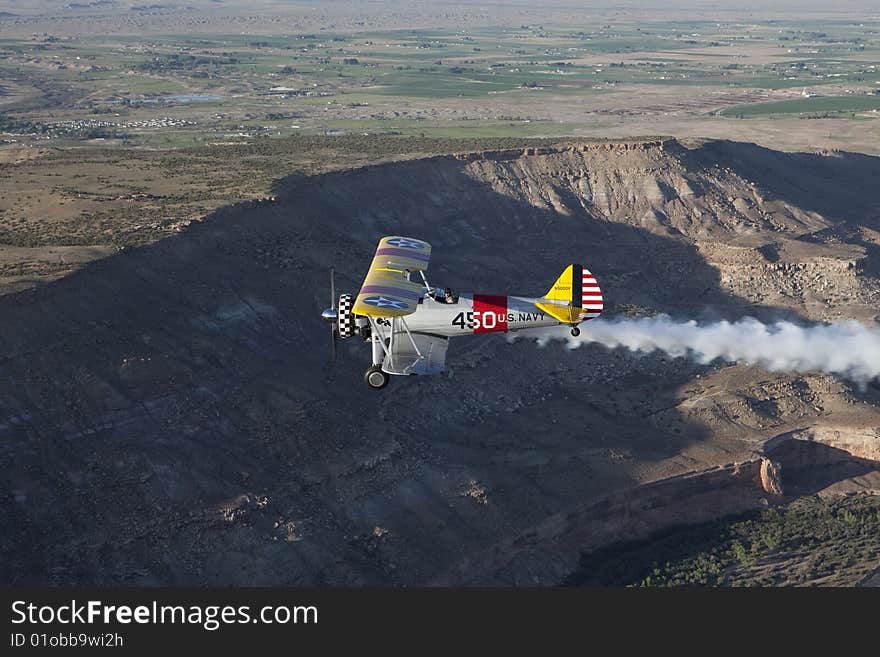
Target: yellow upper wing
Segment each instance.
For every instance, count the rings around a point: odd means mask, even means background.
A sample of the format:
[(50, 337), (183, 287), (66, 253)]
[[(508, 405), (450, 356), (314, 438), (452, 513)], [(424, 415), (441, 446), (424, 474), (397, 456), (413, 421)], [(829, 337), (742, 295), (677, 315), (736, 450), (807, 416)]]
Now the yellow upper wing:
[(432, 247), (426, 242), (411, 238), (395, 236), (388, 236), (381, 239), (369, 270), (352, 309), (354, 314), (378, 317), (392, 317), (408, 315), (415, 311), (419, 300), (425, 292), (425, 287), (408, 279), (408, 272), (426, 271)]

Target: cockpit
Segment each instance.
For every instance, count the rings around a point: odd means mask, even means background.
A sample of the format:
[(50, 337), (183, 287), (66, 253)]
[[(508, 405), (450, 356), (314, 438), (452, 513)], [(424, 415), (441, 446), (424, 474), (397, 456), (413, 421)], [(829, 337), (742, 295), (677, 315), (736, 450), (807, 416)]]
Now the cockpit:
[(446, 304), (458, 304), (459, 299), (458, 295), (450, 288), (441, 289), (435, 287), (432, 291), (431, 296), (435, 302)]

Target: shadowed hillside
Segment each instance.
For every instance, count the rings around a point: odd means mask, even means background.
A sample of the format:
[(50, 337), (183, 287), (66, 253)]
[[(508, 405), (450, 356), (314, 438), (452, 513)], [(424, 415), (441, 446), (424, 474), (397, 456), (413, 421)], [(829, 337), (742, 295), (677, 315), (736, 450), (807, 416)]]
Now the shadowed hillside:
[[(805, 425), (876, 422), (877, 391), (860, 393), (828, 375), (769, 375), (749, 366), (708, 366), (587, 347), (573, 352), (491, 337), (453, 341), (444, 376), (393, 381), (383, 393), (370, 392), (361, 381), (369, 353), (353, 340), (342, 342), (338, 362), (329, 364), (329, 332), (318, 316), (329, 300), (328, 267), (335, 264), (339, 288), (356, 292), (380, 235), (396, 233), (422, 238), (434, 245), (428, 280), (469, 292), (541, 294), (568, 262), (582, 261), (594, 271), (609, 301), (608, 312), (664, 312), (681, 316), (873, 317), (879, 295), (872, 262), (878, 206), (861, 191), (879, 178), (876, 157), (777, 153), (734, 142), (684, 145), (668, 140), (448, 156), (277, 181), (278, 201), (230, 206), (154, 245), (123, 252), (37, 290), (0, 298), (0, 520), (0, 568), (6, 582), (56, 584), (272, 584), (555, 583), (576, 567), (578, 550), (543, 551), (539, 540), (511, 561), (500, 553), (511, 540), (579, 506), (641, 483), (747, 458), (764, 439)], [(791, 167), (810, 172), (808, 189), (793, 185)], [(827, 199), (866, 198), (844, 210)]]

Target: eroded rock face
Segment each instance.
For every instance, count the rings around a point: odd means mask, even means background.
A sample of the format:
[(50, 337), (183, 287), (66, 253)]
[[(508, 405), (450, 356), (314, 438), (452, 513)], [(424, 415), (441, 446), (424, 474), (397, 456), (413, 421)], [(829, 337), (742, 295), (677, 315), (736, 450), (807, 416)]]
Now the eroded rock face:
[(824, 424), (781, 434), (769, 440), (763, 445), (761, 453), (783, 464), (786, 490), (793, 495), (798, 495), (817, 492), (826, 495), (834, 495), (860, 493), (880, 494), (880, 434), (877, 427), (849, 426), (829, 426)]
[(766, 442), (762, 447), (762, 453), (767, 454), (773, 454), (791, 441), (798, 441), (803, 444), (812, 444), (824, 446), (837, 453), (861, 459), (880, 462), (880, 428), (873, 426), (829, 426), (824, 424), (785, 433), (774, 437)]
[(759, 476), (762, 490), (773, 496), (780, 496), (784, 495), (782, 481), (781, 464), (766, 458), (761, 459)]
[[(441, 157), (280, 182), (276, 203), (231, 206), (157, 244), (108, 258), (51, 285), (0, 300), (0, 577), (3, 582), (69, 584), (398, 584), (473, 582), (550, 583), (565, 573), (590, 535), (607, 542), (628, 516), (632, 532), (683, 517), (700, 519), (765, 498), (753, 452), (769, 437), (809, 426), (879, 426), (876, 389), (861, 391), (827, 375), (770, 375), (748, 365), (700, 364), (588, 347), (573, 351), (492, 337), (452, 342), (446, 375), (394, 381), (380, 396), (362, 386), (367, 352), (352, 340), (341, 342), (338, 362), (329, 365), (326, 327), (318, 317), (327, 300), (327, 270), (334, 264), (340, 291), (356, 291), (380, 235), (402, 233), (424, 238), (435, 247), (428, 279), (436, 284), (487, 293), (541, 294), (567, 262), (584, 262), (598, 275), (610, 312), (664, 312), (683, 317), (756, 315), (797, 319), (876, 315), (876, 244), (861, 222), (875, 222), (878, 212), (858, 191), (880, 179), (876, 158), (777, 153), (745, 144), (712, 143), (686, 148), (676, 142), (632, 143), (540, 151)], [(663, 513), (641, 516), (654, 501), (639, 486), (733, 462), (745, 463), (731, 488), (705, 489), (707, 479), (660, 486)], [(828, 279), (826, 297), (814, 296), (810, 276)]]

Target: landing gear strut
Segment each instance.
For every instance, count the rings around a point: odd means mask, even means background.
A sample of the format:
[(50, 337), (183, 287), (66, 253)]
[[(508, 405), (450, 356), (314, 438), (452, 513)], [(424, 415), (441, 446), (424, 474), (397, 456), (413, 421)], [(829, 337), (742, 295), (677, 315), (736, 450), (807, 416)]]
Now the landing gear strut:
[(580, 329), (575, 326), (570, 329), (570, 334), (574, 337), (578, 337), (580, 334)]
[(372, 389), (379, 390), (385, 387), (388, 383), (389, 379), (389, 375), (381, 369), (379, 365), (374, 365), (367, 370), (364, 377), (366, 384)]

